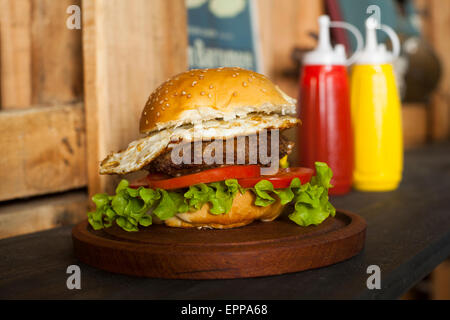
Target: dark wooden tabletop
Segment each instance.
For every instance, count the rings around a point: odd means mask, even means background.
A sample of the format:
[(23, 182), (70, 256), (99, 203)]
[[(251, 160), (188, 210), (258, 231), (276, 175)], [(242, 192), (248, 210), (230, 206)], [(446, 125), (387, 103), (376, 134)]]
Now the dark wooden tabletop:
[[(441, 262), (450, 255), (450, 143), (423, 147), (406, 153), (404, 179), (398, 191), (385, 193), (366, 193), (354, 192), (343, 197), (336, 197), (332, 200), (336, 207), (352, 211), (364, 217), (368, 224), (365, 249), (356, 257), (329, 267), (292, 274), (259, 278), (230, 280), (169, 280), (138, 278), (108, 273), (92, 268), (77, 261), (72, 252), (71, 228), (67, 227), (6, 239), (0, 241), (0, 298), (87, 299), (251, 299), (346, 299), (397, 298), (428, 274)], [(75, 263), (81, 267), (81, 290), (69, 290), (66, 286), (66, 267)], [(378, 265), (381, 271), (381, 289), (368, 290), (366, 283), (368, 277), (367, 268), (371, 265)]]

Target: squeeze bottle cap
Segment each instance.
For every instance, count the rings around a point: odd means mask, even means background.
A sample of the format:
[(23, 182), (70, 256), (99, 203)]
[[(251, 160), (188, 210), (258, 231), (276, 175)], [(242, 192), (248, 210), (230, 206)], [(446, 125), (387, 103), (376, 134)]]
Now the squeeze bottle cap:
[[(365, 26), (366, 28), (366, 44), (364, 50), (357, 56), (355, 64), (382, 64), (391, 63), (394, 59), (398, 57), (400, 53), (400, 44), (399, 39), (397, 35), (393, 29), (386, 25), (379, 25), (376, 19), (371, 17), (366, 20)], [(386, 46), (383, 44), (378, 44), (376, 32), (377, 28), (387, 33), (392, 43), (393, 48), (392, 52), (386, 50)]]
[[(348, 65), (352, 63), (356, 57), (356, 53), (361, 50), (363, 41), (362, 37), (357, 28), (350, 24), (340, 21), (335, 21), (331, 22), (329, 16), (325, 15), (319, 16), (319, 41), (316, 49), (306, 54), (303, 61), (304, 65)], [(344, 28), (352, 32), (355, 36), (357, 40), (357, 49), (354, 55), (348, 59), (346, 59), (345, 50), (344, 46), (340, 44), (333, 48), (330, 41), (330, 27)]]

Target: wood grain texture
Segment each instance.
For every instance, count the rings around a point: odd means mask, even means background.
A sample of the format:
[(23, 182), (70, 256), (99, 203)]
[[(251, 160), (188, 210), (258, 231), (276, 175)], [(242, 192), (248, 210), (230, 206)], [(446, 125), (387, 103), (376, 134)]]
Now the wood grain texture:
[(429, 135), (434, 140), (439, 140), (448, 139), (450, 132), (450, 43), (448, 40), (448, 35), (450, 32), (450, 1), (430, 0), (416, 0), (417, 7), (423, 12), (422, 19), (424, 30), (424, 35), (432, 45), (441, 62), (442, 68), (442, 77), (438, 88), (433, 95), (430, 105), (429, 120)]
[(49, 229), (78, 223), (86, 217), (87, 207), (87, 196), (86, 192), (80, 191), (72, 191), (67, 193), (50, 196), (23, 201), (9, 202), (0, 205), (0, 239)]
[(2, 155), (0, 159), (0, 200), (9, 199), (62, 191), (85, 186), (87, 180), (85, 160), (85, 135), (84, 112), (82, 103), (55, 107), (44, 107), (19, 110), (4, 111), (0, 112), (0, 145), (2, 149)]
[(32, 46), (31, 50), (32, 68), (32, 103), (36, 105), (52, 105), (64, 103), (68, 103), (82, 100), (83, 76), (81, 38), (81, 30), (71, 30), (66, 27), (66, 19), (70, 16), (66, 12), (67, 7), (71, 5), (81, 5), (81, 0), (41, 0), (32, 2), (31, 21), (31, 32)]
[(31, 105), (54, 105), (82, 100), (82, 80), (81, 30), (69, 30), (66, 26), (67, 15), (66, 10), (69, 5), (79, 5), (82, 0), (41, 0), (37, 1), (27, 0), (0, 0), (0, 56), (1, 70), (0, 74), (1, 92), (1, 103), (2, 109), (8, 109), (27, 108)]
[(85, 101), (87, 118), (89, 194), (104, 191), (112, 191), (117, 177), (100, 177), (98, 173), (100, 161), (109, 153), (123, 148), (139, 136), (138, 124), (141, 112), (149, 95), (158, 85), (169, 77), (187, 68), (187, 49), (186, 12), (183, 0), (166, 1), (162, 0), (136, 0), (131, 7), (128, 1), (120, 0), (86, 0), (82, 2), (83, 18), (83, 46), (85, 85)]
[(73, 228), (73, 238), (75, 255), (83, 262), (108, 271), (146, 277), (188, 279), (214, 279), (254, 277), (281, 274), (316, 268), (332, 264), (349, 258), (360, 252), (364, 245), (366, 223), (360, 216), (346, 212), (338, 212), (335, 218), (329, 218), (319, 226), (299, 227), (284, 217), (271, 222), (256, 222), (241, 228), (222, 230), (206, 230), (171, 228), (161, 225), (154, 225), (144, 230), (133, 233), (126, 232), (115, 226), (105, 230), (95, 231), (84, 221)]
[(318, 17), (322, 14), (324, 10), (322, 1), (298, 0), (285, 0), (281, 1), (269, 0), (258, 0), (259, 20), (263, 58), (265, 73), (270, 77), (284, 90), (293, 97), (297, 97), (297, 83), (296, 79), (286, 78), (283, 74), (286, 70), (293, 69), (295, 66), (291, 58), (292, 50), (296, 47), (307, 49), (315, 48), (316, 40), (309, 35), (310, 32), (318, 33)]
[(428, 121), (427, 120), (427, 106), (424, 104), (418, 104), (403, 104), (402, 109), (403, 133), (403, 137), (404, 147), (407, 149), (419, 146), (425, 144), (427, 140)]
[(32, 97), (31, 80), (32, 82), (31, 59), (31, 0), (0, 0), (0, 63), (1, 67), (0, 76), (0, 81), (1, 101), (0, 105), (3, 109), (10, 108), (23, 108), (28, 107), (31, 103)]

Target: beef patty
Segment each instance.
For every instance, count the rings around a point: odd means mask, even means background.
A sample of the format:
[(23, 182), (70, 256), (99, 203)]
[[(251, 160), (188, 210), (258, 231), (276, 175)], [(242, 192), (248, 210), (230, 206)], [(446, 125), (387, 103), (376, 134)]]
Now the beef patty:
[[(161, 173), (173, 176), (182, 175), (222, 166), (237, 164), (258, 164), (264, 166), (269, 166), (268, 159), (260, 159), (259, 154), (259, 138), (257, 135), (242, 137), (243, 139), (234, 138), (223, 140), (203, 141), (196, 148), (194, 142), (177, 145), (177, 150), (178, 154), (176, 157), (180, 163), (174, 163), (172, 160), (172, 149), (166, 151), (153, 160), (145, 169), (152, 173)], [(291, 153), (294, 143), (288, 140), (280, 134), (278, 146), (279, 159)], [(262, 154), (268, 157), (272, 157), (271, 144), (271, 136), (269, 132), (267, 135), (267, 151), (262, 149)], [(194, 159), (194, 148), (200, 149), (201, 144), (201, 154), (204, 156), (199, 159)], [(226, 153), (226, 145), (234, 146), (234, 153), (229, 153), (227, 163)], [(255, 142), (257, 148), (250, 149), (250, 141)], [(215, 156), (215, 151), (222, 151), (222, 155)], [(184, 150), (191, 153), (190, 157), (184, 154)], [(214, 164), (210, 159), (213, 158)], [(220, 142), (222, 146), (220, 149)]]

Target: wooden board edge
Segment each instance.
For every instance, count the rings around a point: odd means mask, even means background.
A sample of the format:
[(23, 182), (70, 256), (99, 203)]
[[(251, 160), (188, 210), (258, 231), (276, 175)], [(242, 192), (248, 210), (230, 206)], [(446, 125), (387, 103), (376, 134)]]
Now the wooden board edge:
[[(194, 254), (198, 260), (211, 261), (208, 251), (199, 252), (177, 252), (177, 267), (171, 268), (166, 262), (173, 258), (170, 252), (163, 253), (159, 252), (154, 254), (148, 252), (149, 245), (143, 245), (138, 251), (143, 255), (138, 259), (129, 251), (134, 244), (121, 243), (119, 249), (115, 240), (105, 240), (101, 246), (94, 246), (90, 244), (100, 239), (87, 230), (87, 221), (83, 221), (73, 228), (72, 235), (75, 256), (84, 263), (111, 272), (143, 277), (174, 279), (226, 279), (258, 277), (296, 272), (323, 267), (349, 259), (358, 254), (364, 247), (367, 224), (363, 218), (355, 214), (345, 211), (338, 212), (350, 217), (351, 223), (342, 229), (331, 232), (321, 239), (308, 244), (302, 243), (295, 244), (289, 248), (284, 246), (263, 248), (265, 250), (251, 250), (252, 245), (236, 254), (224, 253), (230, 259), (223, 265), (211, 263), (202, 270), (189, 270), (192, 266), (190, 259)], [(125, 257), (130, 257), (137, 266), (121, 267), (117, 260), (119, 256), (114, 252), (118, 249)], [(243, 261), (254, 261), (251, 267), (244, 267), (232, 260), (234, 258)], [(316, 253), (308, 257), (312, 260), (304, 260), (306, 255), (302, 256), (308, 249)], [(163, 270), (157, 268), (142, 268), (142, 265), (149, 266), (166, 265)], [(321, 252), (329, 253), (330, 247), (334, 250), (332, 254), (326, 255)], [(292, 255), (293, 249), (298, 255)], [(285, 264), (276, 264), (281, 260)], [(270, 266), (277, 266), (276, 271)], [(178, 272), (181, 268), (184, 272)]]

